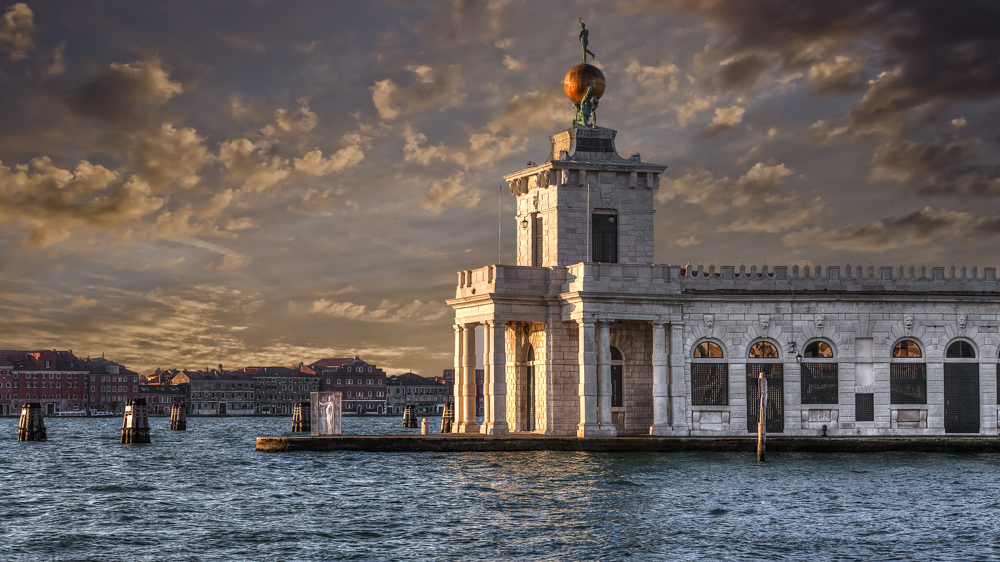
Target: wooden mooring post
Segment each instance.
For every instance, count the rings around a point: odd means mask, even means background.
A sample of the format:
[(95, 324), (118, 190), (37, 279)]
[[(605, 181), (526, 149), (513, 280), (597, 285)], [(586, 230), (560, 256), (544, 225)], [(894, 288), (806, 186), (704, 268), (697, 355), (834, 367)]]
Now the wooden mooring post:
[(310, 402), (299, 402), (294, 405), (292, 421), (292, 432), (311, 432), (311, 415)]
[(454, 402), (446, 402), (442, 415), (441, 426), (440, 433), (451, 433), (454, 425)]
[(47, 440), (46, 430), (43, 419), (43, 411), (40, 403), (33, 402), (23, 404), (19, 420), (17, 441), (43, 441)]
[(404, 409), (403, 419), (402, 423), (404, 428), (418, 428), (418, 423), (414, 411), (414, 407), (411, 405), (406, 405)]
[(170, 430), (186, 430), (186, 409), (184, 403), (174, 403), (171, 408), (170, 417)]
[(148, 407), (145, 399), (139, 398), (128, 399), (125, 406), (121, 431), (120, 443), (127, 444), (150, 443), (150, 433), (148, 415)]
[(759, 390), (760, 396), (759, 405), (758, 428), (757, 455), (758, 462), (762, 463), (765, 461), (766, 441), (766, 423), (767, 401), (767, 380), (763, 371), (759, 375)]

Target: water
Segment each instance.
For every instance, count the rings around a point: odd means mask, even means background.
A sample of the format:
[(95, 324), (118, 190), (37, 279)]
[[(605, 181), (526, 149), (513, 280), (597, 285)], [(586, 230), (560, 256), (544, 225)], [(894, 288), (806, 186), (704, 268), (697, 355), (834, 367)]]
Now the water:
[[(547, 452), (529, 453), (258, 453), (253, 449), (255, 436), (285, 434), (291, 418), (188, 418), (188, 432), (169, 432), (167, 418), (151, 419), (153, 444), (119, 445), (120, 419), (47, 418), (48, 443), (16, 443), (16, 419), (0, 419), (0, 560), (132, 561), (473, 560), (1000, 560), (999, 455), (899, 454), (769, 454), (769, 463), (757, 466), (752, 453), (673, 453), (611, 454)], [(401, 433), (399, 418), (344, 418), (345, 433)]]

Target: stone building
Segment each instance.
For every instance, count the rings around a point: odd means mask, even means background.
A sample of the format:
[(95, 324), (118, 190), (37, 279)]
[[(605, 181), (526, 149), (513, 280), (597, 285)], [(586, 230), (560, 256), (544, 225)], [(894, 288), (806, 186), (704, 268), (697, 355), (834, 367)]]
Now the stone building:
[(413, 406), (417, 415), (440, 415), (446, 402), (450, 401), (449, 388), (447, 384), (422, 377), (413, 373), (407, 373), (400, 375), (390, 376), (386, 384), (387, 398), (387, 413), (402, 415), (406, 405)]
[(170, 384), (178, 386), (187, 384), (189, 396), (188, 405), (188, 413), (194, 415), (248, 415), (254, 413), (255, 395), (255, 381), (244, 371), (224, 371), (220, 365), (219, 369), (200, 371), (181, 370), (172, 377)]
[(252, 380), (254, 389), (249, 413), (268, 415), (292, 415), (295, 403), (309, 401), (311, 392), (319, 391), (319, 376), (285, 367), (246, 367), (243, 373)]
[[(496, 265), (459, 272), (456, 297), (447, 303), (455, 309), (456, 431), (501, 434), (515, 431), (584, 437), (647, 434), (658, 436), (745, 436), (756, 432), (759, 375), (768, 379), (767, 431), (790, 436), (926, 436), (948, 434), (998, 435), (997, 373), (1000, 315), (1000, 299), (995, 268), (891, 267), (681, 267), (654, 263), (653, 201), (665, 166), (642, 162), (638, 154), (623, 159), (616, 151), (614, 129), (578, 126), (552, 136), (548, 160), (505, 176), (517, 201), (517, 265)], [(474, 368), (480, 352), (485, 366), (485, 409), (483, 425), (476, 424)], [(476, 350), (475, 327), (485, 329), (484, 349)]]
[(321, 391), (341, 392), (343, 412), (350, 415), (386, 414), (386, 376), (383, 370), (372, 364), (365, 362), (357, 356), (353, 359), (347, 358), (323, 359), (307, 366), (300, 366), (301, 370), (312, 370), (320, 380)]

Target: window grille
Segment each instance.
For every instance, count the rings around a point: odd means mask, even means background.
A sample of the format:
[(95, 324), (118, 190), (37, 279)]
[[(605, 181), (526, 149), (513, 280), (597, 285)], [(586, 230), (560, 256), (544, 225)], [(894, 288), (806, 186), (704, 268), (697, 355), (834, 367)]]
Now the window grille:
[(721, 406), (728, 405), (728, 363), (692, 363), (691, 371), (692, 381), (692, 405), (706, 405)]
[(759, 404), (760, 398), (758, 377), (762, 371), (767, 381), (767, 403), (765, 427), (765, 431), (769, 433), (778, 433), (783, 432), (783, 376), (782, 363), (748, 363), (746, 367), (747, 379), (747, 431), (756, 434), (759, 416)]
[(536, 267), (541, 267), (543, 262), (544, 224), (543, 217), (536, 215), (534, 219), (534, 233), (532, 251), (532, 265)]
[(874, 393), (858, 393), (855, 397), (855, 418), (857, 422), (874, 422)]
[(890, 403), (895, 404), (927, 404), (926, 376), (926, 363), (891, 363), (890, 368)]
[(618, 263), (618, 234), (617, 215), (602, 213), (592, 215), (592, 262)]
[(838, 404), (838, 363), (803, 362), (801, 366), (801, 404)]

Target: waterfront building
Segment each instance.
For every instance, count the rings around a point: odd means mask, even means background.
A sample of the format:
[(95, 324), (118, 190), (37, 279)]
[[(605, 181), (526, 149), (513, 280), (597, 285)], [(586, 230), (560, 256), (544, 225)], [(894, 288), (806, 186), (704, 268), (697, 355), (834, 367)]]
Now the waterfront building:
[(401, 415), (407, 405), (413, 406), (417, 415), (440, 415), (443, 410), (444, 404), (450, 400), (448, 385), (409, 372), (401, 375), (390, 376), (386, 382), (387, 402), (387, 413)]
[(298, 371), (287, 367), (245, 367), (244, 372), (253, 382), (253, 400), (252, 409), (246, 413), (266, 415), (291, 415), (295, 404), (299, 402), (307, 402), (310, 398), (310, 393), (320, 390), (319, 377), (309, 372)]
[(169, 415), (173, 404), (178, 403), (190, 404), (190, 399), (189, 394), (190, 384), (145, 384), (139, 383), (138, 388), (137, 397), (145, 399), (148, 406), (148, 411), (149, 415)]
[[(615, 150), (616, 131), (583, 121), (550, 137), (551, 150), (546, 160), (504, 176), (517, 202), (517, 263), (459, 272), (455, 299), (447, 301), (455, 310), (456, 432), (502, 434), (513, 431), (584, 437), (647, 434), (658, 436), (745, 436), (758, 431), (758, 377), (767, 377), (768, 401), (764, 422), (769, 433), (793, 436), (877, 436), (998, 435), (998, 370), (1000, 299), (995, 268), (871, 266), (792, 267), (676, 266), (654, 262), (653, 199), (666, 166), (643, 162), (638, 154), (623, 158)], [(473, 414), (479, 386), (472, 375), (480, 352), (485, 362), (485, 413), (481, 427)], [(475, 327), (485, 330), (484, 350), (476, 349)]]
[(386, 376), (383, 370), (374, 365), (364, 361), (357, 356), (352, 359), (348, 358), (323, 359), (305, 367), (316, 373), (323, 391), (341, 392), (342, 398), (343, 412), (361, 415), (386, 413)]
[(86, 368), (89, 374), (89, 401), (91, 410), (97, 412), (122, 413), (125, 405), (128, 400), (136, 397), (138, 391), (139, 375), (135, 372), (115, 362), (102, 357), (93, 359), (89, 358), (81, 360), (81, 364)]
[(88, 387), (90, 372), (81, 360), (70, 351), (47, 350), (31, 351), (1, 350), (0, 355), (0, 415), (17, 415), (24, 402), (40, 402), (46, 415), (54, 415), (63, 412), (86, 411), (90, 402)]
[(220, 364), (219, 369), (201, 371), (181, 370), (172, 377), (171, 385), (187, 385), (189, 396), (187, 412), (194, 415), (246, 415), (255, 413), (255, 381), (244, 371), (225, 371)]

